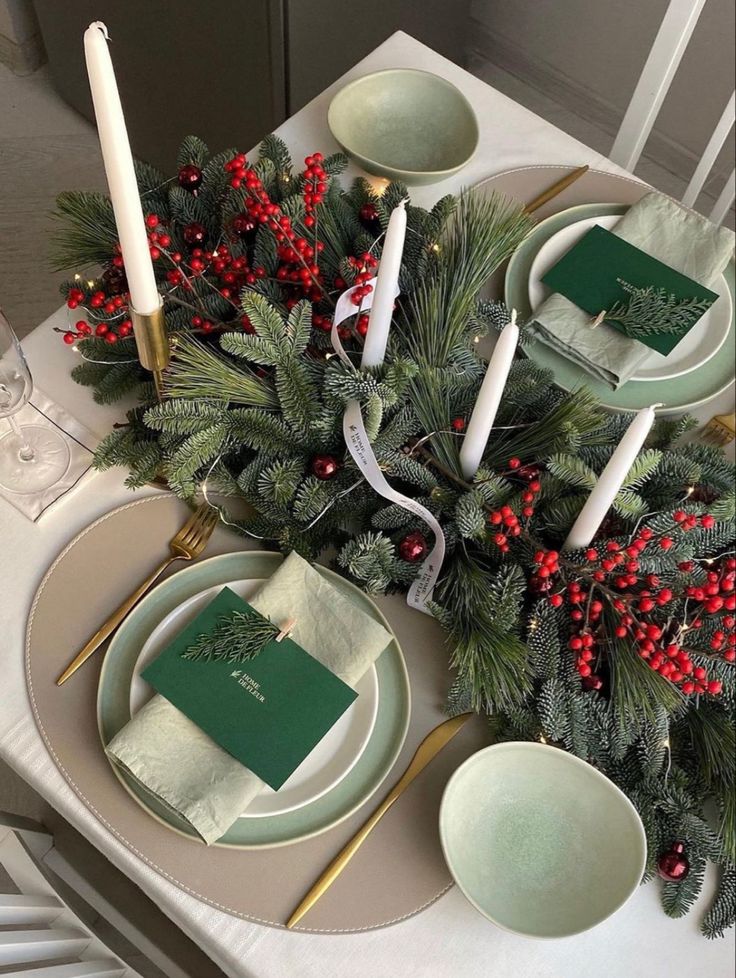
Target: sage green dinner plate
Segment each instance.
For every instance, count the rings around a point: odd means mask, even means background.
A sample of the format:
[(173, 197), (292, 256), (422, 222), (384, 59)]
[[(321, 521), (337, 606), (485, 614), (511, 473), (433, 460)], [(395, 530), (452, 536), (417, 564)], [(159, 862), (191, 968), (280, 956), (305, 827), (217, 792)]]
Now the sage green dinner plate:
[[(345, 819), (361, 806), (382, 783), (396, 760), (407, 732), (410, 709), (409, 681), (402, 653), (395, 638), (375, 663), (379, 691), (378, 712), (371, 736), (359, 759), (346, 776), (327, 793), (301, 808), (273, 816), (253, 818), (241, 817), (215, 845), (238, 848), (259, 848), (289, 844), (320, 834)], [(100, 676), (97, 706), (99, 731), (104, 746), (131, 720), (130, 689), (139, 654), (148, 637), (164, 618), (185, 601), (208, 587), (223, 585), (229, 581), (268, 579), (284, 559), (278, 553), (245, 551), (213, 557), (178, 572), (160, 584), (141, 602), (120, 627), (107, 652)], [(148, 792), (133, 778), (114, 764), (110, 766), (124, 787), (150, 815), (177, 832), (199, 840), (187, 823)], [(354, 585), (325, 568), (316, 567), (320, 573), (390, 632), (390, 626), (373, 602)]]
[(610, 780), (586, 762), (558, 748), (529, 742), (495, 744), (474, 754), (459, 767), (448, 782), (441, 803), (439, 824), (442, 847), (449, 868), (462, 893), (483, 915), (502, 928), (526, 936), (549, 939), (570, 936), (596, 926), (621, 907), (637, 889), (645, 870), (647, 850), (645, 832), (639, 815), (629, 799)]
[[(524, 352), (535, 362), (553, 372), (556, 383), (567, 391), (584, 385), (592, 390), (605, 408), (615, 411), (635, 411), (656, 403), (664, 404), (659, 413), (672, 413), (690, 410), (718, 395), (735, 380), (736, 328), (733, 314), (727, 339), (716, 354), (699, 368), (674, 379), (655, 381), (629, 381), (616, 391), (584, 370), (572, 361), (539, 341), (529, 345)], [(540, 248), (558, 231), (579, 220), (613, 214), (624, 215), (629, 205), (602, 203), (577, 205), (548, 218), (534, 229), (514, 255), (507, 268), (505, 283), (505, 303), (510, 308), (516, 308), (521, 319), (528, 319), (532, 314), (528, 294), (528, 286), (532, 264)], [(736, 278), (733, 261), (723, 273), (732, 298), (732, 308), (736, 312)]]

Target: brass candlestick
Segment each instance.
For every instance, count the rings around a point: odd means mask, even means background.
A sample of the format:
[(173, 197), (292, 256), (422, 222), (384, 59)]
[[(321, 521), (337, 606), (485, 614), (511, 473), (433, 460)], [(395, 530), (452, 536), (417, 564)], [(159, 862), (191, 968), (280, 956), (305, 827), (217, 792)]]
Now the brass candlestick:
[(160, 402), (163, 398), (163, 386), (162, 373), (170, 361), (170, 350), (162, 302), (158, 308), (149, 314), (140, 313), (131, 308), (130, 311), (139, 358), (142, 366), (153, 374), (157, 395)]

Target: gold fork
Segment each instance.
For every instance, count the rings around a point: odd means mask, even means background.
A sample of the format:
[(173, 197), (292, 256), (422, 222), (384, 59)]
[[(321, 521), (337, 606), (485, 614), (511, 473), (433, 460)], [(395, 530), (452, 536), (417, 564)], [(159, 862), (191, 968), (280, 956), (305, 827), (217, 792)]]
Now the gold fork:
[(724, 446), (736, 438), (736, 411), (730, 414), (726, 414), (713, 417), (704, 428), (703, 433), (707, 439), (716, 443)]
[(193, 560), (203, 552), (218, 521), (218, 512), (205, 503), (199, 506), (186, 523), (172, 539), (169, 545), (171, 553), (137, 589), (127, 598), (90, 639), (56, 681), (57, 686), (61, 686), (100, 646), (112, 633), (163, 572), (176, 560)]

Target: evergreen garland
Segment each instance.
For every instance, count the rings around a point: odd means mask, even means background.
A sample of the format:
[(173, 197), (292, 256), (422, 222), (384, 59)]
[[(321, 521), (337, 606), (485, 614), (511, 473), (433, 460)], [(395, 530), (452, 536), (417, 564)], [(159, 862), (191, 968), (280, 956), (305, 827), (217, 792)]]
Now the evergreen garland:
[[(126, 466), (131, 487), (161, 476), (185, 500), (206, 489), (250, 504), (227, 522), (266, 546), (314, 557), (335, 547), (337, 568), (370, 592), (405, 589), (417, 573), (401, 542), (427, 531), (415, 516), (375, 495), (345, 450), (341, 421), (348, 400), (360, 401), (375, 455), (388, 481), (432, 511), (445, 531), (448, 553), (431, 609), (447, 632), (448, 656), (454, 674), (447, 710), (487, 712), (495, 738), (544, 740), (569, 750), (598, 767), (627, 793), (641, 814), (649, 843), (648, 877), (675, 839), (685, 843), (691, 868), (686, 880), (663, 885), (662, 906), (672, 917), (686, 913), (699, 892), (707, 861), (720, 866), (720, 890), (702, 925), (707, 937), (719, 936), (733, 922), (736, 860), (734, 622), (734, 471), (718, 448), (678, 441), (695, 424), (691, 418), (658, 420), (597, 538), (587, 551), (559, 554), (562, 543), (630, 420), (605, 414), (586, 390), (563, 393), (546, 371), (521, 355), (513, 365), (483, 462), (471, 484), (462, 479), (458, 456), (463, 430), (485, 371), (475, 343), (508, 319), (503, 306), (478, 299), (479, 288), (525, 237), (531, 220), (517, 207), (497, 198), (442, 198), (430, 212), (410, 205), (398, 308), (385, 364), (367, 371), (347, 367), (331, 354), (329, 332), (335, 299), (344, 289), (372, 277), (390, 212), (408, 190), (392, 183), (380, 197), (361, 179), (344, 191), (336, 178), (345, 158), (307, 158), (305, 172), (296, 173), (284, 143), (271, 135), (252, 166), (232, 150), (214, 157), (194, 136), (185, 141), (177, 162), (202, 172), (196, 196), (146, 166), (137, 171), (149, 225), (174, 353), (165, 381), (168, 398), (159, 405), (126, 331), (125, 285), (109, 203), (102, 195), (66, 194), (60, 198), (59, 265), (75, 268), (98, 262), (102, 274), (63, 286), (70, 307), (83, 307), (95, 336), (73, 335), (82, 362), (73, 373), (102, 402), (137, 393), (139, 403), (97, 449), (97, 467)], [(357, 312), (340, 334), (349, 355), (358, 357), (366, 318)], [(718, 825), (710, 825), (705, 809), (715, 802)], [(187, 247), (193, 224), (201, 244)]]

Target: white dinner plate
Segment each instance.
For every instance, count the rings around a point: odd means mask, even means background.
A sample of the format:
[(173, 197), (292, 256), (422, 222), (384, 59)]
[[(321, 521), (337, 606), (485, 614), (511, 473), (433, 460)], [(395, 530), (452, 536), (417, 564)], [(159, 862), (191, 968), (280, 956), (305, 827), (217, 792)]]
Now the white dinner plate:
[[(280, 789), (276, 791), (267, 786), (251, 803), (242, 817), (261, 818), (293, 811), (318, 799), (340, 782), (355, 765), (363, 752), (374, 728), (378, 709), (378, 684), (375, 666), (371, 668), (354, 687), (358, 695), (356, 699)], [(208, 588), (193, 595), (167, 615), (153, 631), (143, 646), (136, 662), (130, 689), (130, 707), (132, 716), (155, 694), (153, 690), (139, 674), (203, 609), (226, 586), (246, 600), (255, 594), (264, 581), (258, 580), (239, 580)]]
[[(635, 381), (660, 381), (674, 378), (690, 372), (701, 366), (714, 356), (725, 342), (729, 332), (732, 316), (731, 296), (725, 278), (721, 274), (712, 287), (712, 291), (717, 292), (719, 297), (695, 325), (666, 358), (654, 350), (639, 367), (631, 379)], [(620, 213), (605, 216), (585, 218), (563, 228), (551, 237), (539, 250), (531, 266), (528, 286), (531, 309), (537, 309), (551, 294), (551, 290), (541, 281), (544, 276), (593, 226), (598, 225), (610, 230), (621, 220)]]

